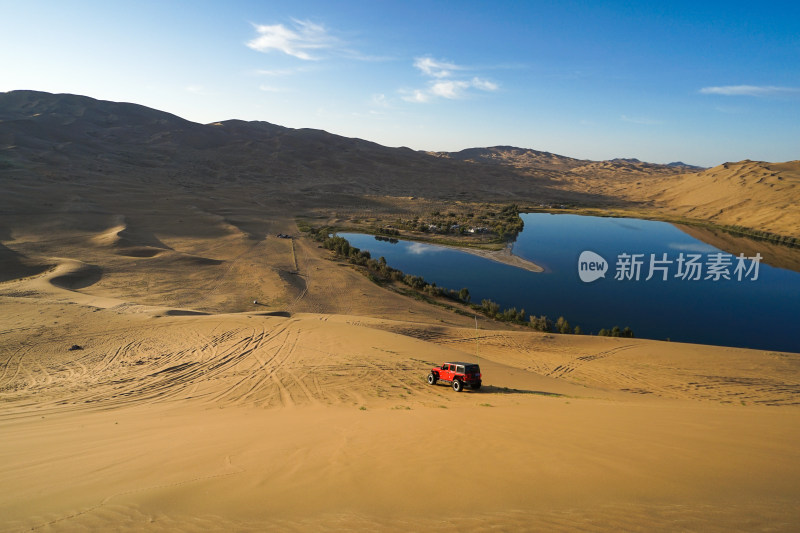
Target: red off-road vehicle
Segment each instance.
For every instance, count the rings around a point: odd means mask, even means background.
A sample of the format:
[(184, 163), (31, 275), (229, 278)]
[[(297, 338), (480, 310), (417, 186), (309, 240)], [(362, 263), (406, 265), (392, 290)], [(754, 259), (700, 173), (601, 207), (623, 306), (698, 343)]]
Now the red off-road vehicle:
[(452, 384), (453, 389), (457, 392), (461, 392), (465, 386), (475, 390), (479, 390), (482, 384), (479, 364), (460, 362), (447, 362), (438, 367), (434, 367), (429, 374), (427, 380), (430, 385), (434, 385), (439, 381), (443, 381)]

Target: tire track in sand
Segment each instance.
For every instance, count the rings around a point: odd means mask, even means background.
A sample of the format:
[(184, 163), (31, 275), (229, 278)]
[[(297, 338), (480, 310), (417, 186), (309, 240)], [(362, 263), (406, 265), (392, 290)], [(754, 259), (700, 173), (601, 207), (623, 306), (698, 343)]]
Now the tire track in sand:
[(559, 365), (546, 375), (549, 377), (560, 378), (572, 373), (585, 364), (588, 363), (606, 358), (619, 352), (633, 348), (637, 346), (636, 344), (630, 344), (616, 347), (612, 349), (588, 355), (578, 357), (567, 363)]

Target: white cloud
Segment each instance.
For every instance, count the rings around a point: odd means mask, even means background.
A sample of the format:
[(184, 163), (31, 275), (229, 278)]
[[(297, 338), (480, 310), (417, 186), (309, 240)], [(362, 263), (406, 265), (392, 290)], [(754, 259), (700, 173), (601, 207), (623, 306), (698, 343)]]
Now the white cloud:
[(278, 51), (303, 60), (317, 60), (321, 58), (317, 55), (312, 53), (331, 48), (338, 43), (335, 38), (329, 35), (325, 27), (312, 22), (293, 19), (293, 28), (288, 28), (282, 24), (270, 25), (253, 25), (258, 36), (247, 43), (248, 48), (265, 53), (273, 51)]
[[(350, 47), (348, 43), (335, 36), (324, 25), (305, 20), (292, 19), (292, 24), (288, 27), (282, 24), (268, 25), (253, 25), (258, 36), (245, 44), (250, 48), (257, 51), (266, 53), (276, 51), (307, 61), (316, 61), (332, 55), (347, 59), (369, 62), (386, 61), (392, 59), (384, 56), (369, 55)], [(267, 70), (258, 71), (264, 75), (283, 76), (303, 71), (302, 66), (295, 69)]]
[(432, 84), (429, 90), (431, 94), (437, 96), (449, 99), (455, 99), (463, 97), (464, 92), (467, 88), (471, 87), (471, 83), (467, 81), (449, 80), (445, 80), (443, 81), (438, 81)]
[(499, 86), (495, 83), (481, 78), (475, 77), (471, 81), (472, 86), (480, 90), (487, 91), (489, 92), (498, 90)]
[(470, 89), (476, 89), (489, 92), (498, 90), (499, 86), (495, 83), (478, 78), (474, 78), (471, 80), (461, 80), (453, 79), (431, 80), (427, 89), (418, 89), (401, 91), (404, 95), (402, 99), (409, 102), (420, 103), (427, 103), (437, 98), (441, 98), (453, 100), (466, 98), (470, 96)]
[(426, 76), (431, 78), (426, 89), (400, 90), (403, 100), (416, 103), (427, 103), (437, 98), (452, 99), (461, 99), (469, 96), (470, 89), (475, 89), (486, 92), (492, 92), (500, 89), (498, 84), (485, 78), (475, 77), (468, 79), (459, 73), (470, 69), (449, 62), (435, 59), (429, 56), (415, 58), (413, 66), (421, 71)]
[(748, 96), (761, 97), (792, 94), (800, 94), (800, 88), (789, 87), (767, 86), (739, 85), (733, 86), (714, 86), (701, 88), (699, 92), (702, 94), (709, 94), (731, 96)]
[(621, 120), (631, 123), (646, 125), (658, 125), (662, 124), (662, 121), (656, 120), (646, 117), (630, 117), (626, 115), (621, 115)]
[(425, 75), (436, 78), (444, 78), (452, 76), (452, 71), (462, 70), (462, 68), (454, 64), (443, 61), (436, 60), (430, 57), (417, 57), (414, 62), (414, 66), (423, 72)]

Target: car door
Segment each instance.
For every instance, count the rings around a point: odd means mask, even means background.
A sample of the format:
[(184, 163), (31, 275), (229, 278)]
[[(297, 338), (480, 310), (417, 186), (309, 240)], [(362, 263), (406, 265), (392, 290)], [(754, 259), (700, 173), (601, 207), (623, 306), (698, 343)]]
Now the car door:
[(443, 364), (442, 367), (440, 374), (440, 379), (449, 381), (452, 380), (453, 373), (450, 369), (452, 365), (447, 364)]

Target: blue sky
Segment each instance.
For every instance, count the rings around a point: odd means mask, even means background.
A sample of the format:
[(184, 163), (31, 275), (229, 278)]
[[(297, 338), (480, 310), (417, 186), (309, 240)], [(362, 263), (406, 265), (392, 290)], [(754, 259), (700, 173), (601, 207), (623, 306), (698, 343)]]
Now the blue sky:
[(453, 151), (475, 146), (512, 145), (590, 159), (632, 157), (662, 163), (678, 160), (708, 166), (747, 158), (772, 161), (800, 160), (800, 2), (559, 2), (313, 1), (129, 1), (0, 1), (0, 91), (27, 89), (81, 94), (102, 99), (136, 102), (203, 123), (227, 119), (262, 120), (294, 128), (310, 127), (393, 146)]

